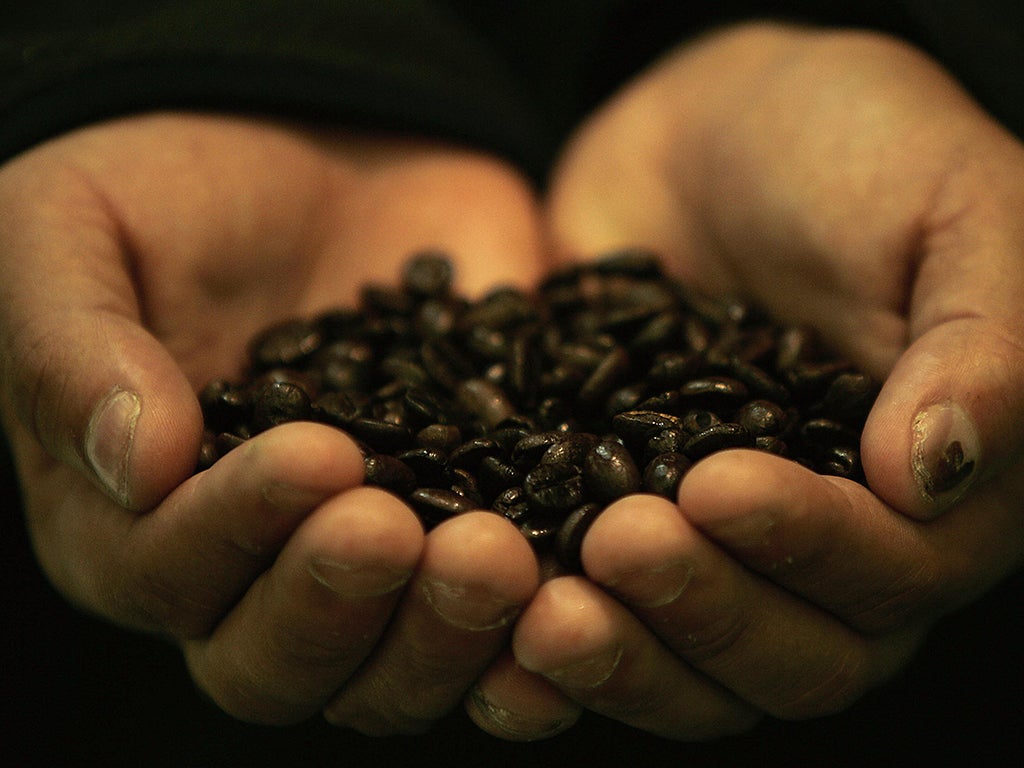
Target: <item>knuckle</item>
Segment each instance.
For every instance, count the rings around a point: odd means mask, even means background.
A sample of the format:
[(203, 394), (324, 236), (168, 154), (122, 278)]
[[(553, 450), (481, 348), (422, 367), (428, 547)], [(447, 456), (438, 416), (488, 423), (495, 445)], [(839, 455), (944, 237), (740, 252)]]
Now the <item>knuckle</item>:
[(216, 621), (218, 613), (216, 608), (195, 596), (188, 595), (178, 587), (172, 586), (164, 577), (149, 570), (140, 570), (127, 577), (128, 585), (120, 593), (118, 613), (126, 617), (128, 623), (141, 629), (162, 633), (179, 640), (190, 640), (205, 636)]

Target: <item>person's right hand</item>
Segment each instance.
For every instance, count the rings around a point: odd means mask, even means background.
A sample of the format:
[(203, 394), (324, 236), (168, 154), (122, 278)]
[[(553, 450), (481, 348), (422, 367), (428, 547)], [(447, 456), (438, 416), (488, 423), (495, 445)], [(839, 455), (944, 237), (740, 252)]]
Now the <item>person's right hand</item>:
[(452, 707), (507, 640), (511, 619), (538, 587), (537, 561), (517, 530), (495, 514), (466, 514), (425, 535), (413, 511), (382, 490), (362, 487), (363, 464), (355, 443), (339, 431), (311, 423), (286, 424), (257, 436), (203, 473), (194, 474), (203, 425), (195, 392), (210, 379), (240, 374), (249, 337), (272, 321), (353, 301), (358, 287), (367, 281), (394, 282), (407, 254), (422, 247), (444, 248), (455, 258), (460, 290), (471, 294), (496, 283), (530, 283), (541, 270), (536, 205), (523, 179), (495, 159), (437, 144), (322, 132), (250, 119), (187, 114), (135, 116), (85, 128), (27, 151), (0, 170), (0, 397), (23, 491), (27, 524), (39, 561), (56, 587), (78, 606), (125, 626), (165, 634), (181, 645), (194, 680), (225, 710), (239, 718), (268, 723), (295, 722), (323, 709), (330, 721), (371, 733), (420, 730)]

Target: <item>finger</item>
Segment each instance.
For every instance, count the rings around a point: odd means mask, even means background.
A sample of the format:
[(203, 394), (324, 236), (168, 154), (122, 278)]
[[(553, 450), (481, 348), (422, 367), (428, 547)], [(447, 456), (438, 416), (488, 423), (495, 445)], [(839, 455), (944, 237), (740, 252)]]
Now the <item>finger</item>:
[(582, 708), (543, 677), (527, 671), (517, 664), (511, 651), (507, 650), (494, 660), (470, 691), (464, 701), (465, 710), (476, 725), (489, 734), (511, 741), (531, 741), (552, 737), (570, 728), (582, 715)]
[(506, 642), (512, 621), (534, 593), (539, 582), (538, 567), (531, 548), (515, 528), (499, 516), (489, 512), (467, 512), (440, 525), (428, 535), (420, 565), (387, 632), (371, 658), (327, 706), (324, 713), (330, 722), (371, 734), (420, 732), (453, 708)]
[(244, 720), (275, 724), (293, 723), (315, 714), (369, 653), (387, 623), (402, 587), (413, 573), (423, 545), (423, 530), (413, 512), (396, 498), (378, 489), (356, 488), (329, 499), (300, 526), (269, 570), (259, 577), (210, 637), (187, 643), (184, 652), (194, 678), (224, 711)]
[(841, 710), (873, 686), (892, 674), (909, 652), (900, 639), (883, 641), (864, 638), (834, 617), (755, 574), (704, 538), (669, 501), (659, 497), (637, 495), (612, 504), (594, 523), (583, 545), (583, 560), (588, 576), (617, 596), (675, 654), (748, 703), (779, 718), (815, 717)]
[(688, 521), (744, 565), (833, 614), (858, 631), (875, 634), (896, 631), (915, 624), (924, 626), (985, 590), (1019, 561), (1019, 543), (1024, 537), (1024, 525), (1013, 501), (1024, 488), (1020, 478), (980, 492), (972, 502), (939, 521), (924, 526), (893, 511), (859, 483), (819, 475), (793, 462), (761, 453), (731, 450), (696, 464), (679, 489), (679, 507)]
[[(114, 222), (107, 217), (102, 199), (66, 173), (41, 190), (30, 178), (14, 184), (20, 165), (6, 168), (7, 183), (0, 186), (0, 205), (7, 213), (0, 227), (0, 330), (0, 382), (17, 419), (51, 455), (82, 471), (119, 504), (135, 509), (148, 509), (193, 470), (201, 434), (201, 415), (189, 383), (164, 348), (143, 327), (124, 243)], [(32, 200), (31, 214), (23, 201)]]
[(748, 729), (760, 718), (756, 710), (699, 673), (657, 639), (633, 615), (598, 586), (580, 577), (566, 576), (545, 583), (518, 622), (513, 639), (514, 656), (521, 666), (547, 678), (586, 708), (657, 735), (686, 740), (705, 740)]
[(266, 431), (225, 456), (214, 467), (189, 479), (172, 493), (158, 509), (137, 517), (97, 495), (93, 509), (60, 507), (56, 514), (40, 515), (33, 530), (42, 551), (60, 553), (60, 562), (49, 563), (54, 582), (77, 601), (124, 625), (164, 633), (180, 639), (204, 636), (273, 560), (289, 535), (319, 503), (362, 482), (362, 458), (354, 442), (339, 431), (320, 425), (297, 422)]

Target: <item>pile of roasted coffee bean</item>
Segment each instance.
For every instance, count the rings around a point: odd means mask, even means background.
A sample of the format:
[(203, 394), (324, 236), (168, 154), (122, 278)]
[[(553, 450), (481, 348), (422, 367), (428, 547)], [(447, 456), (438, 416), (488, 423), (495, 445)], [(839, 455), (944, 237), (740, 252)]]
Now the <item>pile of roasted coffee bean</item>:
[(286, 421), (311, 420), (337, 426), (362, 444), (367, 482), (405, 498), (429, 528), (451, 516), (473, 509), (489, 509), (506, 517), (537, 547), (552, 548), (567, 569), (579, 569), (579, 546), (589, 525), (609, 503), (630, 493), (645, 492), (672, 498), (691, 463), (724, 448), (753, 448), (788, 457), (820, 472), (863, 481), (858, 449), (863, 423), (877, 393), (877, 383), (821, 348), (805, 328), (780, 326), (748, 305), (699, 297), (663, 271), (660, 260), (648, 252), (624, 251), (552, 272), (531, 293), (502, 287), (472, 302), (453, 291), (453, 266), (443, 253), (425, 252), (410, 256), (396, 285), (365, 285), (358, 306), (276, 324), (251, 341), (251, 367), (243, 382), (213, 381), (200, 394), (207, 432), (199, 465), (201, 470), (251, 436)]

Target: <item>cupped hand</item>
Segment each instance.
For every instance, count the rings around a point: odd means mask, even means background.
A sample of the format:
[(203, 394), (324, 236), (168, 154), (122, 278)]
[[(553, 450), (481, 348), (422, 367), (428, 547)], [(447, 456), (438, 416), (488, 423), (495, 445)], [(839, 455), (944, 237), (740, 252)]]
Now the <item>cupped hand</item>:
[(516, 690), (549, 685), (578, 704), (662, 735), (697, 740), (747, 728), (765, 714), (798, 719), (840, 710), (904, 665), (936, 619), (977, 596), (1024, 563), (1024, 400), (1018, 383), (1024, 373), (1024, 304), (1024, 147), (982, 111), (938, 65), (906, 44), (872, 33), (752, 24), (723, 30), (689, 43), (637, 78), (581, 127), (553, 178), (548, 213), (554, 244), (567, 259), (640, 244), (660, 251), (686, 280), (709, 292), (743, 295), (783, 320), (812, 324), (842, 353), (885, 383), (863, 433), (861, 450), (869, 487), (820, 475), (779, 457), (743, 451), (718, 454), (698, 463), (682, 482), (677, 503), (641, 496), (620, 500), (597, 520), (582, 546), (586, 578), (568, 577), (547, 581), (520, 620), (512, 642), (518, 670), (496, 685), (484, 680), (469, 705), (480, 725), (499, 734), (501, 725), (487, 711), (519, 713)]
[(80, 607), (123, 625), (166, 635), (181, 645), (196, 683), (230, 714), (261, 722), (291, 722), (323, 709), (331, 721), (374, 733), (419, 730), (451, 708), (507, 641), (512, 618), (537, 588), (537, 564), (518, 532), (495, 514), (467, 514), (426, 534), (410, 509), (383, 491), (362, 487), (362, 458), (354, 442), (337, 430), (310, 423), (288, 424), (260, 434), (201, 474), (194, 474), (203, 428), (195, 392), (209, 379), (240, 374), (249, 337), (275, 320), (352, 302), (364, 282), (394, 282), (404, 259), (418, 248), (444, 248), (456, 261), (459, 289), (471, 294), (496, 283), (530, 283), (539, 275), (541, 251), (535, 198), (522, 179), (499, 161), (450, 146), (395, 137), (377, 139), (241, 117), (154, 113), (91, 126), (46, 143), (8, 162), (0, 171), (0, 359), (4, 417), (23, 488), (28, 526), (40, 563), (58, 589)]

